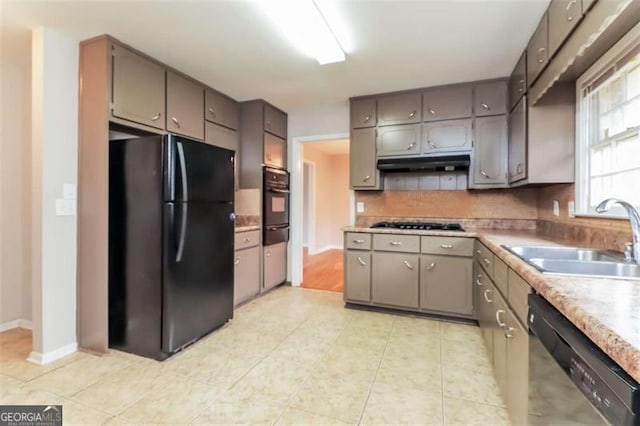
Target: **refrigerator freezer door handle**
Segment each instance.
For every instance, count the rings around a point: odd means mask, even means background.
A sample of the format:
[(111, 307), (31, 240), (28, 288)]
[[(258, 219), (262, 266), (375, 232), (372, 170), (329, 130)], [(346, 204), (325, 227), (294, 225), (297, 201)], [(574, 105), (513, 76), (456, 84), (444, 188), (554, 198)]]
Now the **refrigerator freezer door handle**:
[(183, 203), (180, 205), (181, 209), (181, 214), (180, 235), (178, 241), (178, 245), (176, 257), (176, 263), (180, 262), (183, 254), (185, 241), (187, 222), (188, 203)]
[(180, 168), (182, 188), (182, 194), (183, 198), (182, 201), (187, 202), (188, 200), (188, 189), (186, 169), (186, 163), (183, 145), (182, 143), (178, 142), (177, 145), (178, 156)]

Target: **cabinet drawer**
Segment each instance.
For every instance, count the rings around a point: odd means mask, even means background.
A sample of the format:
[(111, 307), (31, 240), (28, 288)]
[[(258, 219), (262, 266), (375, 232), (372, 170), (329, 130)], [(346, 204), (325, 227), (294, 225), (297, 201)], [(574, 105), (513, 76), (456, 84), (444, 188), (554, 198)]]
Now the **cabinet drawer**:
[(457, 87), (437, 88), (431, 89), (423, 93), (423, 121), (435, 121), (471, 117), (472, 113), (472, 86), (459, 86)]
[(371, 234), (365, 233), (345, 233), (345, 249), (352, 249), (371, 250)]
[(383, 251), (403, 252), (418, 253), (420, 248), (420, 237), (413, 235), (376, 234), (373, 237), (373, 246), (374, 250)]
[(506, 264), (495, 255), (493, 258), (493, 279), (496, 286), (501, 293), (507, 298), (508, 292), (508, 268)]
[(265, 104), (264, 109), (264, 130), (270, 133), (285, 139), (287, 138), (287, 118), (286, 114), (272, 106)]
[(495, 82), (482, 84), (475, 87), (475, 92), (474, 111), (476, 116), (485, 116), (505, 114), (507, 111), (507, 81), (499, 81)]
[(376, 99), (363, 99), (361, 100), (356, 100), (351, 102), (351, 128), (361, 128), (372, 127), (376, 125)]
[(254, 231), (240, 232), (235, 234), (235, 250), (242, 250), (242, 249), (255, 246), (259, 244), (260, 233), (259, 229)]
[(418, 123), (413, 125), (408, 125), (388, 126), (383, 128), (379, 128), (376, 143), (378, 157), (387, 156), (398, 156), (415, 155), (419, 154), (421, 149), (420, 140), (420, 133), (421, 129)]
[(474, 239), (470, 238), (444, 237), (425, 236), (421, 236), (421, 252), (426, 253), (450, 255), (461, 256), (473, 256)]
[(212, 90), (207, 90), (205, 94), (205, 119), (207, 120), (235, 130), (238, 130), (239, 114), (239, 108), (237, 102), (223, 95)]
[(241, 303), (258, 294), (260, 290), (260, 247), (257, 246), (247, 249), (236, 251), (234, 265), (234, 305)]
[(509, 82), (509, 109), (512, 110), (518, 101), (527, 91), (526, 76), (526, 52), (523, 52), (512, 72)]
[(422, 104), (422, 97), (420, 93), (410, 93), (408, 94), (385, 96), (378, 99), (377, 107), (378, 111), (377, 118), (378, 125), (389, 125), (415, 123), (421, 122)]
[(475, 258), (489, 276), (489, 277), (493, 279), (493, 253), (485, 246), (481, 243), (478, 242), (475, 247)]
[(529, 295), (532, 291), (528, 283), (525, 281), (516, 273), (510, 269), (508, 271), (508, 301), (513, 311), (517, 317), (523, 324), (527, 324), (528, 304), (527, 300)]

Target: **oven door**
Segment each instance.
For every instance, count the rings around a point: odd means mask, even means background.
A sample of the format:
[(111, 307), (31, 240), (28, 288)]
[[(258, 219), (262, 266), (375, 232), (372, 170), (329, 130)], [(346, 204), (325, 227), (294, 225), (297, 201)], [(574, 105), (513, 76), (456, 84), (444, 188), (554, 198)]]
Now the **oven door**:
[(268, 246), (284, 242), (288, 242), (289, 238), (289, 225), (281, 225), (279, 226), (267, 226), (264, 228), (263, 241), (263, 246)]
[(264, 192), (263, 213), (265, 226), (289, 225), (289, 190), (270, 188), (265, 188)]

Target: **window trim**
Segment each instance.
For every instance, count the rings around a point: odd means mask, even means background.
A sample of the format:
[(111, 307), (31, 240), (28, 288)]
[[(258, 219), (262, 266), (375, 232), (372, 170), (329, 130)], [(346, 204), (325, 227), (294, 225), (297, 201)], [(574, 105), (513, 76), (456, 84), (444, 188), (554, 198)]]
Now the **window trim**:
[(583, 92), (589, 85), (604, 75), (620, 60), (640, 45), (640, 23), (638, 23), (619, 40), (601, 57), (584, 72), (576, 81), (576, 129), (575, 152), (575, 200), (576, 216), (619, 219), (628, 217), (622, 207), (615, 206), (608, 212), (600, 215), (588, 206), (589, 168), (589, 146), (586, 137), (586, 116), (583, 112), (584, 105)]

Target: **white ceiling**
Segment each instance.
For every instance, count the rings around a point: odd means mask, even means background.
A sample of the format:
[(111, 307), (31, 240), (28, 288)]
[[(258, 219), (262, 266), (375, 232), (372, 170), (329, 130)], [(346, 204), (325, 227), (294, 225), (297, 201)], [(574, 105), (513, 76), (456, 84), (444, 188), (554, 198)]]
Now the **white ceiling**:
[(306, 142), (302, 145), (304, 150), (310, 149), (316, 151), (322, 152), (328, 155), (344, 155), (349, 154), (349, 139), (340, 139), (338, 140), (332, 140), (313, 142)]
[(346, 62), (320, 66), (314, 59), (301, 56), (278, 32), (255, 3), (248, 1), (55, 1), (2, 0), (3, 26), (35, 27), (41, 25), (52, 27), (79, 40), (106, 33), (239, 100), (263, 98), (289, 112), (325, 104), (344, 102), (352, 96), (505, 76), (509, 74), (548, 4), (548, 0), (361, 0), (339, 1), (337, 7), (344, 18), (351, 40)]

